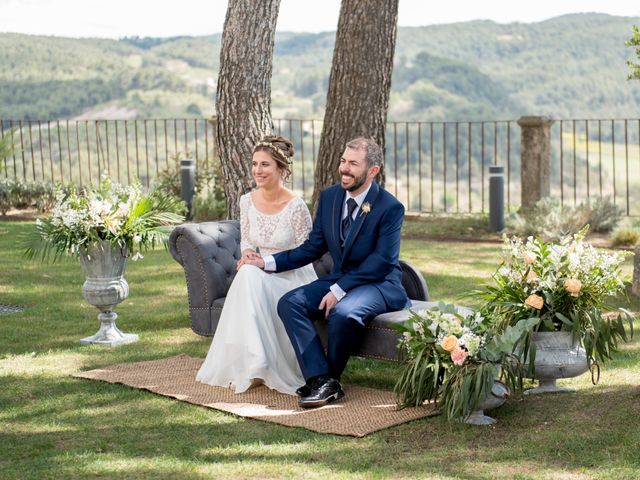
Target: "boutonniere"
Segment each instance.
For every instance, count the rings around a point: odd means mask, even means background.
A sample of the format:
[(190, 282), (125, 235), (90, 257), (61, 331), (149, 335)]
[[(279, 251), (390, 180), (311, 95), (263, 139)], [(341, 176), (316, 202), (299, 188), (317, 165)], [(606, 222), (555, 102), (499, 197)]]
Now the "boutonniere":
[(370, 206), (369, 202), (364, 202), (361, 208), (361, 215), (367, 214), (369, 213), (371, 209), (371, 204)]

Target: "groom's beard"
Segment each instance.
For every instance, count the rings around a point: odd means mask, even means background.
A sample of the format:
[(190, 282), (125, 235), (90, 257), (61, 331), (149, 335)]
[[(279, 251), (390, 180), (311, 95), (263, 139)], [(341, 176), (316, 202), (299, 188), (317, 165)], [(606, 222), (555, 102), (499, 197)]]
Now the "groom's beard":
[(341, 174), (341, 175), (350, 177), (354, 179), (354, 181), (352, 185), (346, 188), (347, 191), (352, 192), (358, 189), (363, 185), (364, 185), (367, 179), (367, 173), (366, 171), (360, 176), (356, 177), (352, 175), (348, 174)]

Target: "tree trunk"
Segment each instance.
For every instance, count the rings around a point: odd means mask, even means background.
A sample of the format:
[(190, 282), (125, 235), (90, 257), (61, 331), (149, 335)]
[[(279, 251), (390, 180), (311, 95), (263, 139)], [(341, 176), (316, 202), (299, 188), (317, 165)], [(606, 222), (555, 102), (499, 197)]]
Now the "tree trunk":
[(324, 121), (316, 168), (313, 201), (314, 209), (321, 190), (339, 180), (338, 166), (347, 141), (359, 136), (373, 138), (384, 150), (386, 122), (397, 27), (398, 0), (342, 0), (330, 77)]
[(216, 101), (217, 123), (217, 140), (226, 197), (228, 218), (239, 218), (239, 197), (252, 188), (251, 165), (252, 149), (257, 141), (272, 130), (271, 105), (271, 87), (272, 61), (275, 32), (280, 0), (229, 0), (222, 38)]

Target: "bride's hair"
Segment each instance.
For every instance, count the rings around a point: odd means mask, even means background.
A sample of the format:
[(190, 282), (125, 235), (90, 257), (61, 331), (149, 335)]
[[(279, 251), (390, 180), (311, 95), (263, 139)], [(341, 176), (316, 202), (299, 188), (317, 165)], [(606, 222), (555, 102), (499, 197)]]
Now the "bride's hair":
[(291, 174), (291, 168), (292, 158), (294, 154), (294, 148), (292, 142), (287, 138), (277, 135), (265, 135), (254, 147), (253, 152), (262, 151), (269, 154), (274, 160), (279, 168), (283, 173), (283, 178), (286, 180)]

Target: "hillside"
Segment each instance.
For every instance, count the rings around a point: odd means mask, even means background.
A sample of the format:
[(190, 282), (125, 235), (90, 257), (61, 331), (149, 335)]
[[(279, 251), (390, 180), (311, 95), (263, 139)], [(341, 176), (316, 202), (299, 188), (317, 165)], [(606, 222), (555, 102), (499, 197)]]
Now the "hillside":
[[(485, 21), (399, 29), (389, 115), (389, 120), (488, 120), (514, 118), (524, 114), (543, 114), (561, 118), (638, 118), (640, 111), (640, 82), (626, 80), (628, 73), (626, 62), (634, 52), (623, 44), (631, 35), (631, 25), (640, 23), (640, 18), (617, 17), (599, 14), (579, 14), (564, 16), (533, 24), (501, 24)], [(122, 118), (174, 118), (210, 116), (213, 112), (220, 42), (220, 35), (158, 39), (127, 38), (119, 40), (75, 39), (0, 33), (0, 119), (103, 118), (107, 116)], [(334, 39), (334, 32), (315, 34), (278, 33), (276, 40), (272, 92), (274, 116), (282, 118), (322, 118)]]

